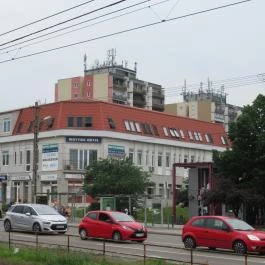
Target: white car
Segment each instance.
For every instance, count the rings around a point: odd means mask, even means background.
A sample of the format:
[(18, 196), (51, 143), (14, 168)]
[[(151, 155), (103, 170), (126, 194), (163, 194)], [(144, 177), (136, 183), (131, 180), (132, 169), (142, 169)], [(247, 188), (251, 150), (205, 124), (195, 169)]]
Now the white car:
[(4, 228), (6, 232), (14, 230), (20, 230), (36, 232), (53, 233), (65, 233), (67, 230), (67, 219), (56, 211), (55, 209), (47, 205), (41, 204), (14, 204), (6, 213), (4, 220)]

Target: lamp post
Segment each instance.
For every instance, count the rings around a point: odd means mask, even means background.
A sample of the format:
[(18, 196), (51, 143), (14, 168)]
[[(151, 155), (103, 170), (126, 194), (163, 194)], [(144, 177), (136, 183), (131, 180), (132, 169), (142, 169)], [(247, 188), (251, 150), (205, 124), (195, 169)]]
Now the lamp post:
[(38, 158), (39, 154), (38, 153), (38, 143), (39, 125), (39, 121), (38, 108), (39, 110), (38, 102), (35, 102), (34, 111), (34, 129), (33, 148), (33, 163), (32, 182), (32, 200), (31, 198), (32, 203), (36, 203), (37, 184), (38, 165)]

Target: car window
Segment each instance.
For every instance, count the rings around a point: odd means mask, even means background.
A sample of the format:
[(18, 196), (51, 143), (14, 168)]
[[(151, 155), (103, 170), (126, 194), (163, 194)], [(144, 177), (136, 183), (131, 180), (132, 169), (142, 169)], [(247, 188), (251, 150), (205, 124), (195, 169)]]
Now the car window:
[(20, 205), (18, 205), (14, 207), (12, 211), (14, 213), (18, 213), (22, 214), (24, 209), (24, 206)]
[(200, 218), (202, 219), (197, 219), (193, 221), (191, 225), (193, 226), (200, 227), (204, 227), (204, 219)]
[(111, 215), (113, 219), (119, 222), (134, 222), (134, 220), (131, 216), (124, 213), (117, 212), (113, 212), (109, 215)]
[(233, 218), (225, 220), (232, 226), (232, 228), (236, 230), (249, 231), (255, 230), (255, 229), (244, 221), (239, 219)]
[(102, 221), (106, 222), (107, 220), (111, 220), (111, 218), (109, 217), (110, 216), (104, 213), (99, 213), (99, 220)]
[(29, 215), (37, 215), (37, 214), (33, 208), (28, 206), (24, 206), (23, 214), (24, 212), (24, 214), (29, 213), (31, 214)]
[(86, 217), (91, 218), (89, 219), (97, 220), (97, 213), (95, 212), (91, 212), (93, 213), (87, 213)]
[(40, 215), (58, 215), (59, 213), (53, 208), (47, 205), (42, 204), (44, 205), (38, 204), (40, 205), (34, 205), (34, 209), (36, 212), (37, 213)]

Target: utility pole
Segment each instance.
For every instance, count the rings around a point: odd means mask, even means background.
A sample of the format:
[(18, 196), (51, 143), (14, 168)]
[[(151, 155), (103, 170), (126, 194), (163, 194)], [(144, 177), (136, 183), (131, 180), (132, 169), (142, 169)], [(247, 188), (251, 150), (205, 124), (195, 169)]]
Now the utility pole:
[(38, 143), (39, 125), (39, 121), (38, 108), (39, 110), (38, 102), (35, 102), (34, 111), (34, 129), (33, 148), (33, 165), (32, 184), (32, 203), (36, 203), (37, 185), (38, 163), (38, 155), (39, 157), (38, 150)]

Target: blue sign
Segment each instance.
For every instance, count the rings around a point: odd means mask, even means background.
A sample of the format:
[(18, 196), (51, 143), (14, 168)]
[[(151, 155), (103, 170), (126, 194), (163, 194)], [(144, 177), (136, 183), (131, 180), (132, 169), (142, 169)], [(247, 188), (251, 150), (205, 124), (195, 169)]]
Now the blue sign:
[(110, 145), (108, 145), (108, 154), (109, 156), (120, 157), (124, 157), (125, 155), (125, 150), (124, 146)]

